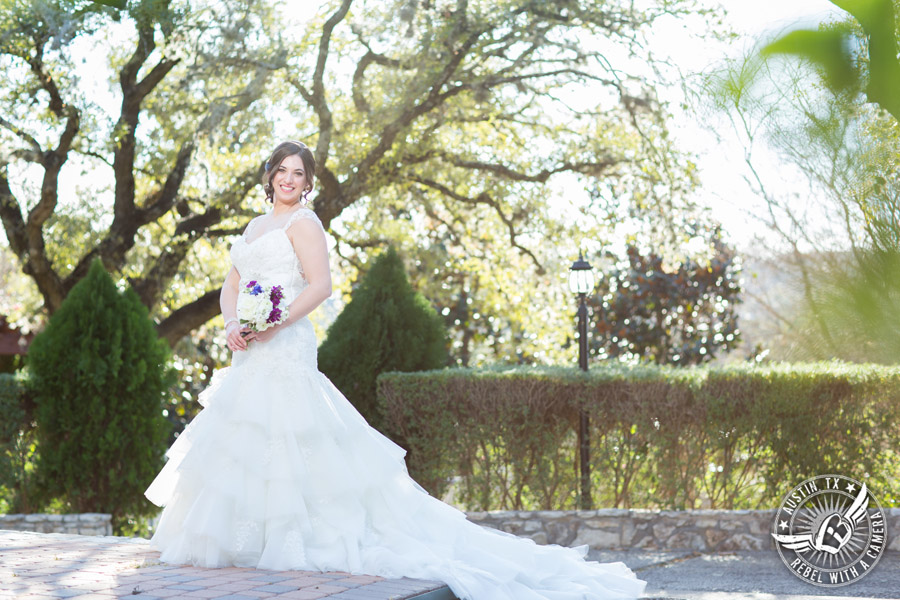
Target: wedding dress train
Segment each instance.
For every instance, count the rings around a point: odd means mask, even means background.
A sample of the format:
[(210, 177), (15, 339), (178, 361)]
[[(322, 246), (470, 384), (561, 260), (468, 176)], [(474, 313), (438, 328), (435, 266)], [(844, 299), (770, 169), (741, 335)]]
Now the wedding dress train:
[[(162, 562), (210, 567), (243, 566), (263, 569), (337, 571), (393, 577), (408, 577), (444, 581), (461, 600), (567, 600), (637, 598), (645, 587), (623, 563), (600, 564), (583, 560), (587, 547), (540, 546), (530, 540), (473, 524), (462, 513), (427, 494), (407, 473), (403, 450), (372, 427), (317, 368), (315, 335), (311, 323), (305, 318), (282, 330), (267, 343), (251, 343), (247, 351), (235, 353), (231, 367), (217, 371), (199, 400), (204, 407), (167, 452), (167, 463), (145, 493), (148, 499), (165, 508), (150, 544), (161, 551)], [(232, 248), (231, 257), (244, 282), (255, 279), (264, 285), (283, 284), (289, 302), (307, 286), (301, 268), (284, 229), (268, 232), (251, 241), (253, 223)], [(285, 228), (298, 218), (318, 219), (310, 209), (298, 209)]]

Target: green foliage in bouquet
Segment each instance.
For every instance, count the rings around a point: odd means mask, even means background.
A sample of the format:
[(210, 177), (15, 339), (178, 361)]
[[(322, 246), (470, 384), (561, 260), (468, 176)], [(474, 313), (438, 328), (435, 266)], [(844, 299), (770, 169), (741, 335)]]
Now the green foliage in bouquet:
[(350, 301), (328, 330), (327, 337), (319, 349), (318, 360), (320, 370), (326, 374), (373, 426), (379, 427), (382, 421), (376, 405), (376, 379), (380, 373), (388, 371), (412, 372), (439, 368), (447, 365), (449, 360), (447, 336), (442, 319), (422, 295), (414, 291), (409, 283), (401, 257), (390, 248), (376, 259), (353, 293)]
[(37, 471), (39, 495), (44, 502), (61, 497), (66, 509), (76, 512), (112, 513), (114, 529), (121, 532), (129, 517), (150, 515), (155, 508), (143, 498), (143, 491), (162, 466), (169, 425), (162, 414), (163, 393), (171, 383), (168, 346), (159, 338), (145, 308), (132, 290), (120, 292), (99, 261), (94, 262), (87, 276), (72, 288), (66, 299), (31, 345), (28, 360), (34, 393), (39, 458)]

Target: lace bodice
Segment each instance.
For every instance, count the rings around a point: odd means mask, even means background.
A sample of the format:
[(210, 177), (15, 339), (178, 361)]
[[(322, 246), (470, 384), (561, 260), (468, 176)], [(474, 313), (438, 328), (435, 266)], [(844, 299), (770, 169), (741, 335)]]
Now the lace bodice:
[(258, 227), (260, 217), (253, 219), (241, 237), (232, 245), (231, 252), (232, 262), (240, 274), (242, 286), (254, 279), (265, 285), (281, 284), (284, 288), (285, 296), (289, 302), (296, 298), (308, 284), (304, 276), (302, 266), (296, 255), (287, 234), (287, 229), (299, 219), (313, 219), (321, 228), (321, 223), (313, 210), (299, 207), (290, 217), (283, 227), (256, 235), (253, 234)]
[[(298, 219), (310, 219), (323, 226), (313, 210), (305, 208), (295, 210), (283, 227), (262, 233), (257, 233), (260, 216), (251, 221), (243, 235), (233, 243), (230, 253), (232, 262), (240, 275), (240, 286), (244, 286), (254, 279), (264, 285), (282, 285), (287, 303), (292, 302), (308, 285), (302, 266), (287, 235), (287, 231)], [(235, 353), (234, 366), (245, 364), (249, 360), (258, 366), (268, 369), (276, 369), (299, 364), (316, 367), (316, 341), (312, 326), (308, 319), (303, 318), (278, 333), (271, 341), (264, 343), (251, 343), (248, 351)]]

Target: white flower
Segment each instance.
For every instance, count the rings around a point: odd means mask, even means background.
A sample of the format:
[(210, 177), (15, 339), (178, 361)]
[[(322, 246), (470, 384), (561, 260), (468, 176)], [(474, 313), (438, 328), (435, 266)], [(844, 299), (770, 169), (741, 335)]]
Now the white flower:
[[(256, 331), (262, 331), (278, 323), (282, 322), (288, 318), (288, 307), (283, 298), (274, 305), (271, 301), (273, 286), (263, 286), (254, 281), (241, 286), (237, 302), (237, 315), (241, 323)], [(281, 313), (275, 322), (269, 322), (269, 318), (276, 307)]]

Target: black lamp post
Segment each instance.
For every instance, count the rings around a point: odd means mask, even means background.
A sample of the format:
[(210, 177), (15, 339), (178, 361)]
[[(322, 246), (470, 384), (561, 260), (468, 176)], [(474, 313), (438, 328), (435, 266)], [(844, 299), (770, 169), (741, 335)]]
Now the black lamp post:
[[(591, 266), (579, 253), (579, 259), (574, 262), (570, 269), (569, 278), (569, 288), (572, 293), (578, 294), (579, 304), (577, 315), (578, 319), (579, 349), (579, 367), (586, 372), (588, 368), (587, 328), (587, 315), (586, 296), (594, 289), (594, 274)], [(589, 423), (586, 411), (581, 407), (579, 414), (578, 443), (580, 460), (580, 509), (589, 511), (592, 503), (590, 491), (590, 450), (588, 429)]]

